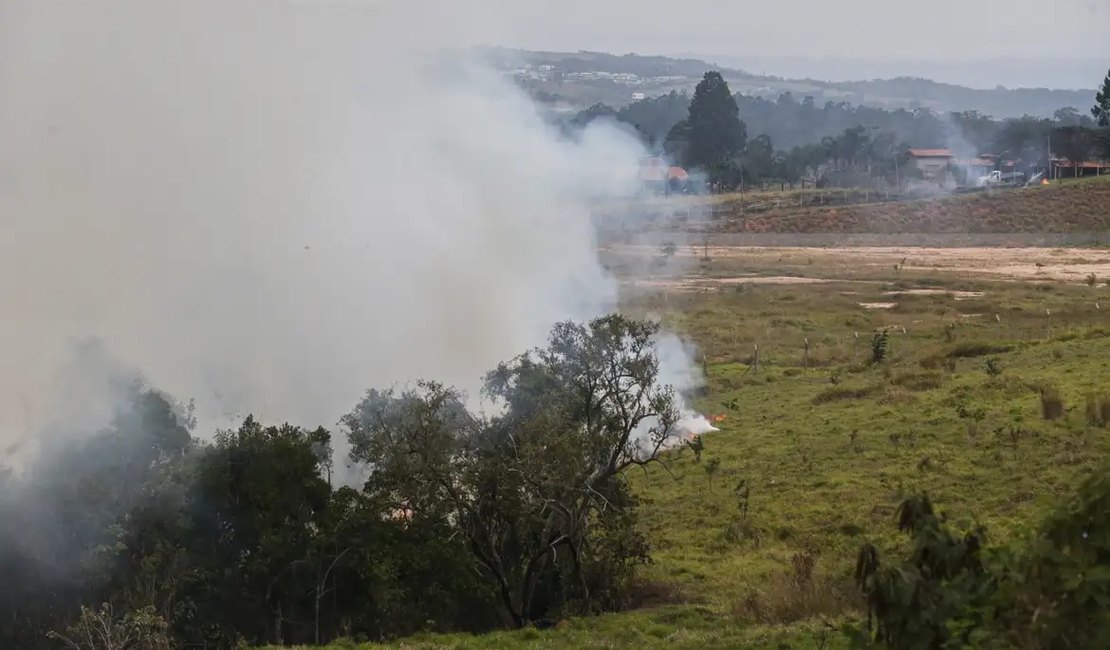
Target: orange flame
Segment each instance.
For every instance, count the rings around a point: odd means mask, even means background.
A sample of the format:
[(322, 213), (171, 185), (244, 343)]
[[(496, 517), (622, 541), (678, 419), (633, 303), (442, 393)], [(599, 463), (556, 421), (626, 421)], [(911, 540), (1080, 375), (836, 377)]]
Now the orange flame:
[(712, 423), (719, 423), (725, 421), (727, 416), (723, 415), (716, 415), (711, 418)]

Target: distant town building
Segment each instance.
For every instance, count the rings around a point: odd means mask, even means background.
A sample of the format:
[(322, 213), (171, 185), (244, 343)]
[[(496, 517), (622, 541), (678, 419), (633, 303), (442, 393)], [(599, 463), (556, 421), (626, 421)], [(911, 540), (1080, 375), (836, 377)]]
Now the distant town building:
[(952, 163), (966, 172), (969, 182), (982, 176), (987, 175), (996, 168), (996, 162), (997, 156), (986, 155), (982, 155), (978, 157), (967, 159), (953, 159)]
[(642, 92), (633, 92), (632, 95), (632, 101), (640, 101), (646, 99), (646, 94)]
[(912, 162), (925, 178), (930, 179), (940, 178), (950, 164), (954, 162), (955, 158), (954, 154), (948, 149), (909, 149)]
[(661, 157), (650, 157), (641, 162), (640, 179), (643, 193), (656, 194), (684, 193), (689, 191), (690, 176), (683, 167), (673, 166), (665, 159)]
[(1048, 177), (1053, 179), (1062, 178), (1070, 178), (1086, 176), (1097, 176), (1110, 174), (1110, 162), (1090, 161), (1071, 161), (1066, 158), (1054, 158), (1050, 160)]

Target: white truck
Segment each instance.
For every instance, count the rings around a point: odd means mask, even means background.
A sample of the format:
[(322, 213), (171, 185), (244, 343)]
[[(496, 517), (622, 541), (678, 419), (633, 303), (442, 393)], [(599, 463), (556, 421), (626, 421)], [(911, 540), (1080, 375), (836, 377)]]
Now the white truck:
[(1015, 185), (1023, 183), (1025, 178), (1025, 174), (1020, 172), (1003, 172), (996, 170), (985, 176), (978, 177), (977, 186), (981, 187), (1011, 185)]

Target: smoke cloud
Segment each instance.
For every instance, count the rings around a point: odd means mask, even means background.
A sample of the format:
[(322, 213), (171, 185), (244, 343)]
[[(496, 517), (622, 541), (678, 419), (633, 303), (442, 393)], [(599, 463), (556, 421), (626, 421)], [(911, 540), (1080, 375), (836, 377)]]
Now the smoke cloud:
[(598, 126), (569, 142), (548, 125), (533, 104), (506, 80), (462, 60), (444, 61), (431, 55), (448, 29), (456, 40), (471, 26), (497, 24), (474, 3), (117, 0), (96, 3), (49, 0), (0, 0), (0, 305), (0, 452), (25, 447), (16, 443), (47, 420), (60, 380), (73, 381), (72, 369), (60, 373), (75, 339), (95, 337), (123, 367), (139, 369), (149, 383), (181, 399), (195, 399), (199, 434), (251, 412), (263, 420), (311, 425), (335, 423), (367, 388), (427, 377), (472, 389), (486, 369), (542, 341), (554, 321), (598, 315), (616, 306), (616, 285), (598, 264), (589, 202), (634, 190), (641, 145), (619, 130)]

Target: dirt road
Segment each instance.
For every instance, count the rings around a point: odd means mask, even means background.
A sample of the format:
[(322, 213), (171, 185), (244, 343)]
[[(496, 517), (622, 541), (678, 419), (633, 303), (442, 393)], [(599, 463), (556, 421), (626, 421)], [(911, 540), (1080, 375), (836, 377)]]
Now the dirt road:
[[(739, 263), (759, 273), (741, 274), (734, 278), (720, 277), (713, 279), (717, 282), (775, 282), (776, 278), (766, 277), (765, 269), (789, 269), (791, 273), (783, 273), (782, 282), (805, 282), (807, 277), (814, 280), (837, 276), (837, 269), (851, 270), (854, 274), (867, 271), (887, 271), (897, 266), (906, 271), (936, 271), (988, 276), (1030, 281), (1062, 281), (1082, 283), (1093, 273), (1100, 284), (1110, 281), (1110, 250), (1086, 248), (1005, 248), (983, 247), (939, 248), (909, 247), (764, 247), (710, 246), (707, 250), (699, 246), (683, 246), (674, 254), (678, 265), (685, 261), (689, 267), (708, 252), (710, 260)], [(659, 249), (651, 246), (615, 246), (607, 251), (618, 256), (647, 257), (660, 255)], [(796, 277), (800, 266), (803, 277)]]

